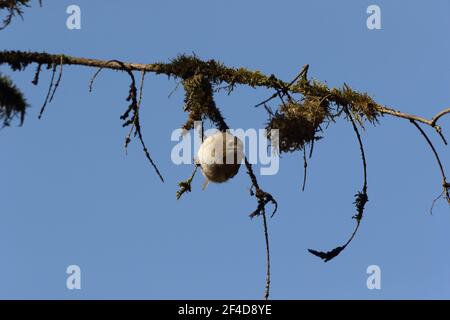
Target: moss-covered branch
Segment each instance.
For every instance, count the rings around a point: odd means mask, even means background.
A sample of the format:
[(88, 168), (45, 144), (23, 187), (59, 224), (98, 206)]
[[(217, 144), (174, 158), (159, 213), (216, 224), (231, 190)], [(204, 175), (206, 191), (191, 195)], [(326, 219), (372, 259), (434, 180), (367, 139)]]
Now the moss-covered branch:
[[(69, 56), (62, 54), (53, 54), (34, 52), (10, 51), (1, 51), (0, 56), (0, 64), (9, 64), (13, 70), (22, 70), (30, 64), (35, 63), (39, 65), (52, 65), (56, 64), (75, 65), (116, 70), (142, 71), (168, 75), (186, 80), (197, 74), (201, 74), (214, 84), (225, 83), (232, 85), (240, 84), (255, 87), (264, 87), (291, 94), (299, 93), (306, 96), (320, 97), (325, 98), (329, 102), (337, 103), (339, 105), (346, 106), (356, 114), (365, 115), (368, 120), (375, 120), (377, 116), (385, 114), (414, 121), (420, 122), (441, 131), (441, 129), (436, 123), (437, 118), (428, 119), (399, 111), (377, 103), (365, 93), (359, 93), (346, 86), (342, 88), (330, 88), (319, 81), (305, 81), (303, 77), (294, 83), (285, 82), (272, 75), (268, 76), (258, 71), (254, 71), (244, 68), (230, 68), (215, 60), (203, 61), (194, 56), (180, 56), (168, 63), (154, 63), (150, 64), (130, 63)], [(446, 109), (439, 115), (450, 113), (450, 109)]]

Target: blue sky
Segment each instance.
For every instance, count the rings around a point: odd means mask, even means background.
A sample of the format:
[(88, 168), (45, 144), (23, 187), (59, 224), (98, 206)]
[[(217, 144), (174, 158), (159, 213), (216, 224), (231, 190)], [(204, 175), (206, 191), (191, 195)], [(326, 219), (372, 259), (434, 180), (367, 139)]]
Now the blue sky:
[[(232, 181), (200, 191), (203, 179), (199, 174), (194, 181), (193, 192), (176, 201), (177, 183), (189, 176), (193, 167), (171, 163), (171, 132), (185, 122), (182, 88), (167, 98), (177, 82), (164, 76), (147, 75), (141, 115), (145, 139), (167, 182), (161, 183), (146, 161), (137, 142), (131, 143), (127, 157), (122, 147), (127, 130), (121, 128), (120, 116), (126, 106), (129, 80), (125, 73), (104, 71), (97, 79), (93, 93), (88, 92), (89, 80), (95, 70), (82, 67), (65, 67), (60, 89), (41, 120), (36, 119), (47, 90), (50, 72), (42, 73), (38, 88), (31, 85), (34, 68), (15, 74), (3, 65), (0, 70), (14, 79), (32, 106), (23, 127), (14, 126), (0, 131), (0, 191), (2, 202), (0, 213), (0, 298), (117, 299), (262, 299), (265, 273), (265, 251), (261, 220), (248, 218), (256, 203), (248, 194), (249, 181), (243, 169)], [(344, 82), (356, 89), (369, 92), (379, 103), (430, 118), (450, 103), (450, 76), (449, 1), (350, 1), (137, 1), (60, 1), (43, 1), (45, 7), (26, 10), (24, 22), (17, 18), (0, 36), (1, 49), (33, 50), (103, 59), (115, 59), (145, 63), (170, 60), (180, 53), (194, 53), (204, 59), (217, 59), (230, 66), (243, 66), (290, 81), (305, 63), (310, 64), (310, 75), (333, 86), (342, 86)], [(341, 120), (329, 127), (310, 161), (306, 191), (300, 192), (303, 170), (302, 154), (283, 155), (278, 175), (259, 177), (261, 186), (275, 196), (280, 204), (278, 214), (269, 221), (272, 256), (272, 299), (337, 299), (450, 298), (450, 209), (444, 200), (437, 203), (432, 217), (428, 212), (432, 201), (441, 191), (441, 180), (435, 160), (424, 140), (410, 122), (385, 116), (376, 127), (368, 125), (362, 134), (368, 158), (369, 201), (360, 231), (352, 244), (336, 259), (326, 264), (307, 253), (308, 248), (327, 250), (344, 242), (353, 229), (353, 196), (363, 185), (359, 150), (350, 124)], [(252, 107), (272, 93), (268, 90), (239, 87), (229, 96), (221, 92), (216, 100), (232, 128), (262, 128), (267, 120), (264, 111)], [(366, 267), (376, 264), (382, 269), (382, 290), (366, 289)], [(66, 7), (72, 4), (81, 6), (82, 30), (66, 29)], [(81, 266), (82, 290), (66, 289), (66, 267), (73, 264)], [(382, 30), (368, 30), (366, 8), (373, 3), (381, 6)], [(450, 162), (448, 149), (429, 130), (448, 170)], [(450, 118), (441, 119), (445, 132), (450, 132)]]

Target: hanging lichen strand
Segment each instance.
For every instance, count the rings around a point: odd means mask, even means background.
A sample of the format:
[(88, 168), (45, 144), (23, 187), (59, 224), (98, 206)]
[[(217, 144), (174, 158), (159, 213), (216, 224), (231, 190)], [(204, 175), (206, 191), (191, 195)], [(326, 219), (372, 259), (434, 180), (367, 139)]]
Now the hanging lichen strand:
[[(258, 71), (253, 71), (243, 68), (230, 68), (215, 60), (203, 61), (195, 56), (181, 55), (168, 63), (143, 64), (122, 62), (117, 60), (100, 60), (34, 52), (4, 51), (0, 53), (0, 64), (8, 64), (13, 71), (21, 71), (33, 63), (38, 65), (32, 82), (36, 85), (43, 65), (52, 71), (52, 78), (44, 105), (41, 110), (43, 112), (47, 103), (51, 101), (60, 82), (64, 65), (77, 65), (98, 68), (91, 82), (91, 88), (95, 78), (102, 69), (120, 70), (126, 72), (131, 80), (127, 100), (129, 104), (121, 118), (130, 130), (125, 140), (125, 148), (129, 144), (132, 133), (138, 136), (147, 157), (162, 180), (162, 176), (153, 161), (143, 141), (139, 117), (144, 77), (146, 73), (162, 74), (180, 79), (185, 91), (184, 110), (189, 114), (183, 127), (186, 131), (192, 129), (195, 121), (209, 120), (221, 131), (226, 131), (229, 127), (214, 100), (214, 92), (220, 89), (227, 89), (230, 94), (236, 85), (247, 85), (251, 87), (264, 87), (274, 91), (270, 97), (255, 106), (264, 106), (268, 116), (266, 127), (269, 131), (268, 139), (272, 139), (270, 129), (279, 129), (279, 152), (303, 151), (305, 174), (305, 183), (307, 163), (306, 147), (309, 146), (311, 155), (315, 141), (323, 138), (325, 127), (339, 118), (345, 119), (352, 125), (361, 154), (363, 178), (363, 187), (356, 193), (354, 201), (356, 212), (353, 216), (356, 222), (354, 231), (345, 243), (327, 252), (308, 250), (313, 254), (328, 262), (343, 251), (354, 238), (359, 228), (368, 199), (367, 166), (363, 143), (359, 130), (367, 122), (374, 124), (379, 121), (381, 116), (388, 115), (408, 120), (417, 128), (428, 144), (436, 158), (442, 179), (442, 190), (440, 197), (444, 196), (450, 205), (450, 185), (447, 181), (443, 165), (431, 140), (419, 124), (424, 124), (434, 129), (442, 140), (446, 144), (442, 129), (437, 123), (440, 118), (450, 112), (450, 107), (443, 110), (430, 119), (408, 114), (376, 103), (368, 94), (355, 91), (345, 84), (340, 88), (330, 88), (322, 82), (308, 78), (308, 65), (304, 66), (296, 77), (290, 82), (282, 81), (273, 75), (267, 76)], [(264, 293), (265, 298), (269, 298), (270, 280), (270, 256), (268, 230), (266, 215), (266, 206), (271, 203), (274, 207), (274, 214), (278, 207), (276, 200), (271, 194), (261, 189), (250, 163), (244, 157), (244, 162), (251, 181), (251, 195), (257, 199), (257, 208), (251, 213), (250, 217), (262, 216), (266, 249), (266, 283)], [(0, 118), (7, 125), (15, 115), (23, 121), (27, 105), (20, 91), (5, 77), (0, 77)], [(184, 193), (192, 191), (191, 184), (199, 167), (195, 166), (192, 175), (185, 181), (179, 183), (178, 200)], [(140, 71), (142, 75), (138, 91), (134, 75), (134, 71)], [(274, 99), (279, 108), (274, 113), (269, 105)], [(59, 74), (54, 84), (54, 77), (59, 65)]]
[(274, 114), (270, 114), (271, 117), (266, 128), (270, 139), (270, 133), (275, 129), (279, 129), (279, 150), (282, 152), (292, 152), (302, 150), (306, 144), (311, 143), (314, 139), (318, 139), (315, 134), (319, 131), (320, 126), (326, 117), (331, 118), (328, 108), (328, 101), (320, 101), (314, 98), (307, 98), (299, 102), (290, 101), (281, 103), (278, 111)]
[(28, 105), (23, 95), (20, 91), (12, 82), (9, 78), (0, 74), (0, 121), (2, 121), (4, 126), (9, 126), (10, 122), (16, 117), (19, 118), (20, 124), (22, 124), (24, 120), (26, 111)]
[(183, 84), (185, 91), (185, 104), (184, 111), (188, 112), (189, 116), (187, 121), (184, 125), (182, 129), (189, 130), (194, 128), (194, 122), (209, 119), (220, 131), (224, 131), (228, 128), (220, 111), (216, 106), (213, 95), (213, 89), (209, 80), (203, 74), (197, 74), (183, 80)]
[[(23, 18), (23, 11), (25, 7), (30, 7), (29, 2), (30, 4), (31, 0), (0, 0), (0, 11), (4, 10), (7, 12), (5, 17), (1, 23), (0, 24), (0, 30), (4, 29), (6, 27), (11, 23), (13, 18), (16, 16)], [(42, 5), (42, 0), (37, 1), (41, 7)]]

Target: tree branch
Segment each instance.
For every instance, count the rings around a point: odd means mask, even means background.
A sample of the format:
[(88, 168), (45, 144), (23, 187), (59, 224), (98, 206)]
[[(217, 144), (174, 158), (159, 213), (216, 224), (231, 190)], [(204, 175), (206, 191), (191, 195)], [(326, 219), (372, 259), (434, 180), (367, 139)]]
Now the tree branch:
[[(112, 61), (70, 56), (62, 54), (52, 54), (36, 52), (10, 51), (0, 51), (0, 64), (8, 63), (13, 70), (23, 70), (28, 64), (35, 63), (39, 65), (47, 65), (51, 66), (55, 64), (74, 65), (124, 71), (142, 71), (178, 77), (186, 79), (192, 76), (196, 71), (191, 68), (192, 64), (196, 64), (197, 69), (201, 70), (201, 73), (216, 82), (225, 82), (232, 85), (239, 84), (254, 87), (264, 87), (278, 91), (273, 97), (278, 96), (278, 92), (288, 91), (292, 94), (298, 93), (306, 95), (313, 93), (326, 97), (328, 101), (347, 104), (352, 101), (348, 101), (342, 91), (336, 88), (329, 88), (322, 84), (310, 83), (304, 79), (308, 69), (306, 65), (300, 74), (290, 83), (284, 82), (273, 75), (267, 76), (258, 71), (252, 71), (245, 68), (230, 68), (214, 60), (204, 61), (191, 57), (181, 56), (169, 63), (154, 63), (148, 64)], [(432, 127), (440, 133), (442, 128), (435, 123), (443, 116), (450, 113), (450, 108), (441, 111), (430, 120), (422, 117), (402, 112), (379, 104), (374, 102), (371, 106), (374, 112), (417, 121)]]
[[(450, 204), (450, 192), (449, 194), (450, 185), (447, 181), (444, 169), (438, 153), (430, 139), (422, 128), (418, 125), (416, 121), (412, 120), (410, 120), (413, 125), (418, 129), (421, 134), (425, 139), (430, 147), (435, 157), (439, 167), (442, 179), (442, 184), (443, 190), (441, 194), (445, 194), (448, 203)], [(433, 201), (433, 205), (435, 204), (434, 203), (437, 199)]]

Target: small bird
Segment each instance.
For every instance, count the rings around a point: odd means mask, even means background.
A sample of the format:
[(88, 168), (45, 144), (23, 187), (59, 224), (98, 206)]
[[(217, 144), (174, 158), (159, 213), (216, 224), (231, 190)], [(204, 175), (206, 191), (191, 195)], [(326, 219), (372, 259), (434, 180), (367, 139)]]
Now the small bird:
[(208, 137), (207, 137), (201, 145), (198, 152), (197, 163), (200, 166), (202, 173), (205, 177), (205, 181), (202, 189), (204, 190), (210, 182), (219, 183), (225, 182), (234, 177), (238, 172), (242, 161), (244, 157), (243, 144), (241, 140), (228, 132), (218, 132)]

